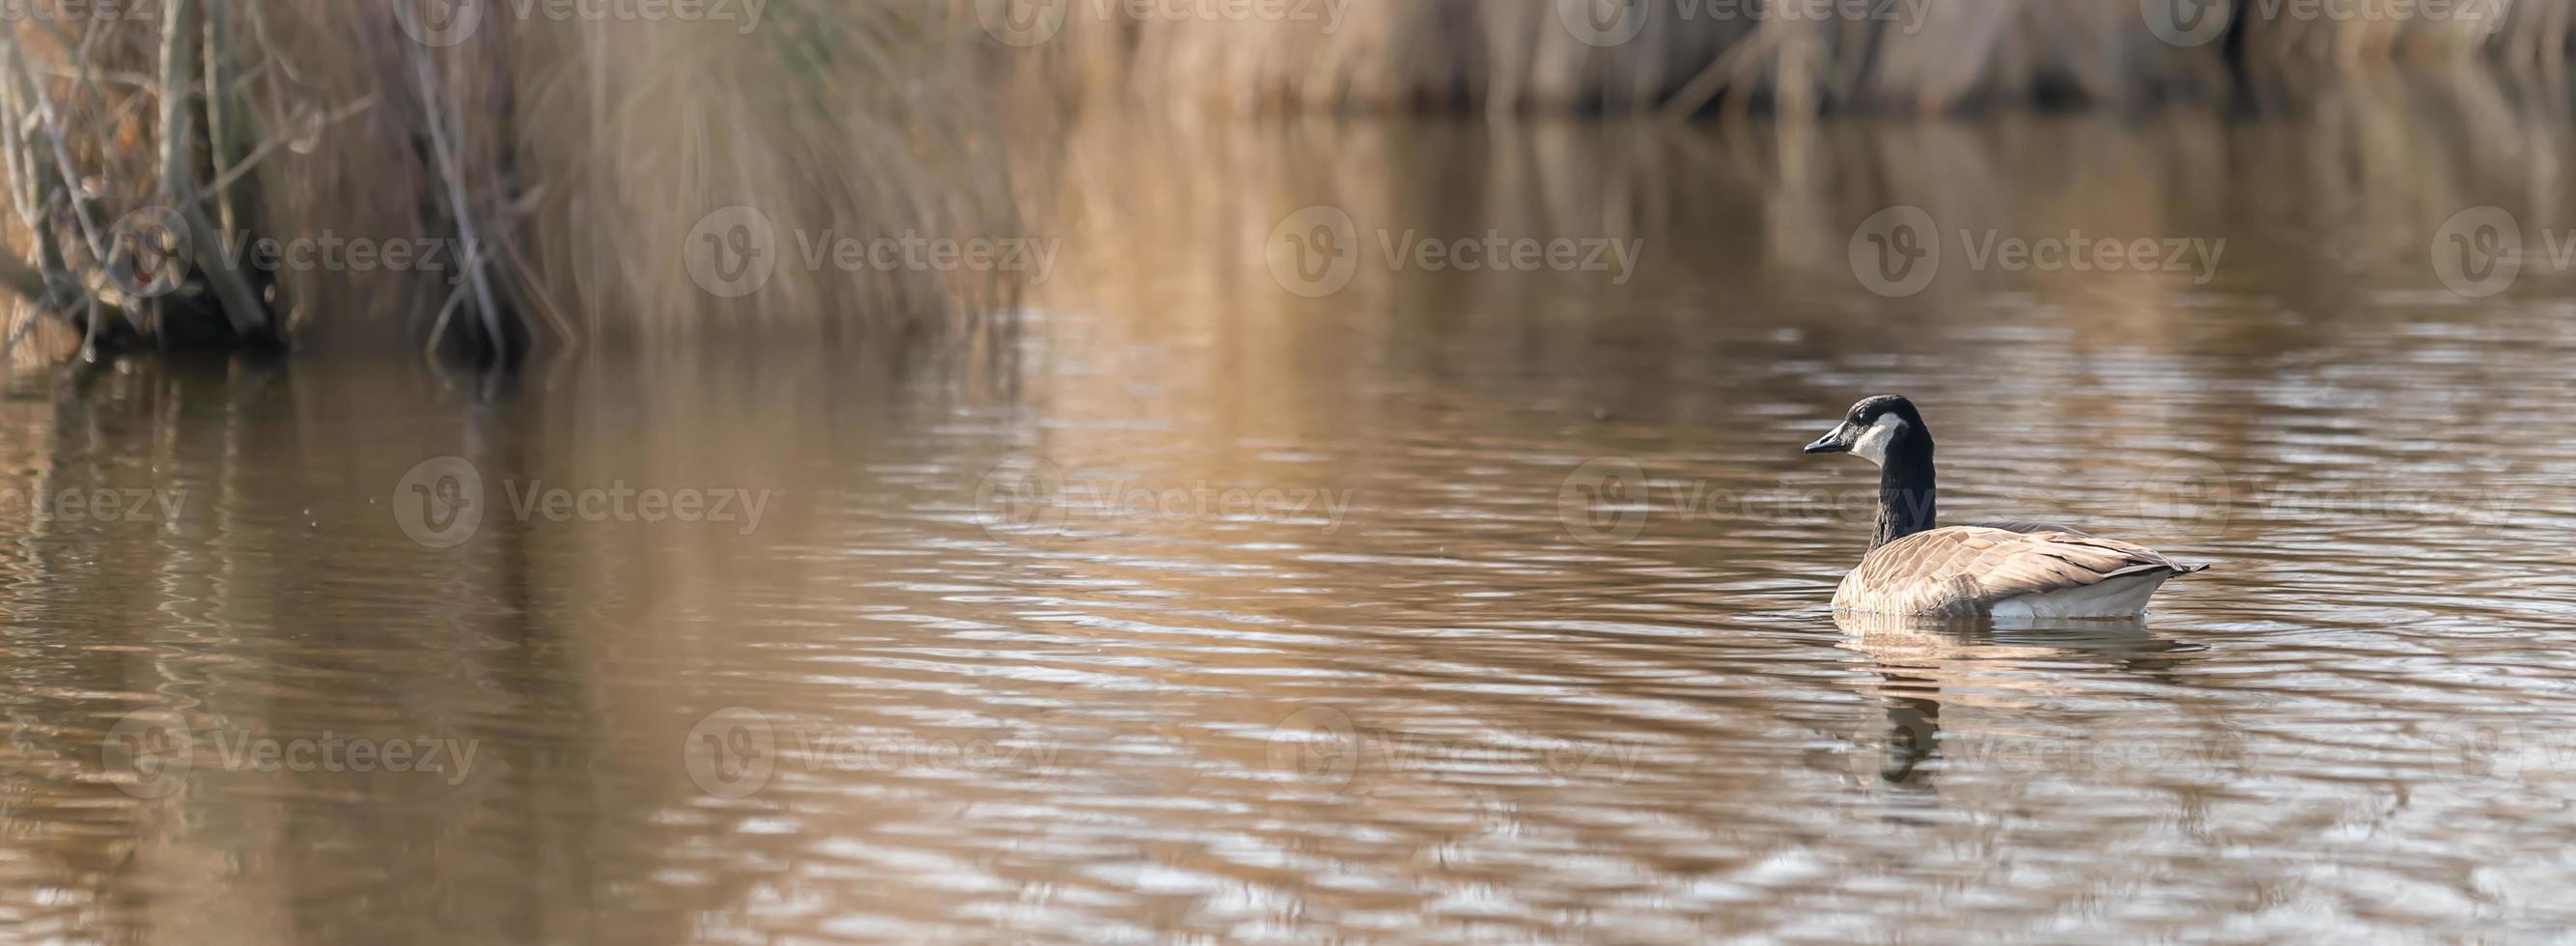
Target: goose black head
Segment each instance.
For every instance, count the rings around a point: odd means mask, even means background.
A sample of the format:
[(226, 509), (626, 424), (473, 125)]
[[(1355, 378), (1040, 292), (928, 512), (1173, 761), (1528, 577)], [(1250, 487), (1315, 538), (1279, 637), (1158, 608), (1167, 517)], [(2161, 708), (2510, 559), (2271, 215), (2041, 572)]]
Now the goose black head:
[(1867, 397), (1853, 405), (1839, 425), (1804, 447), (1806, 453), (1853, 453), (1884, 467), (1891, 449), (1902, 445), (1921, 449), (1928, 454), (1930, 441), (1928, 430), (1914, 405), (1906, 398), (1894, 394)]

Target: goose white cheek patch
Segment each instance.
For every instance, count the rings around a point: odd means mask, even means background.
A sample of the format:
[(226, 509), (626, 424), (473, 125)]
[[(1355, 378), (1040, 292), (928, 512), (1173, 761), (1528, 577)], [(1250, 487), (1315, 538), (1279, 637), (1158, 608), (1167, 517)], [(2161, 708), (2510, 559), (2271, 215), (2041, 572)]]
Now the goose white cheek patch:
[(1855, 443), (1851, 452), (1868, 460), (1875, 465), (1883, 466), (1889, 445), (1906, 426), (1904, 421), (1893, 414), (1882, 414)]

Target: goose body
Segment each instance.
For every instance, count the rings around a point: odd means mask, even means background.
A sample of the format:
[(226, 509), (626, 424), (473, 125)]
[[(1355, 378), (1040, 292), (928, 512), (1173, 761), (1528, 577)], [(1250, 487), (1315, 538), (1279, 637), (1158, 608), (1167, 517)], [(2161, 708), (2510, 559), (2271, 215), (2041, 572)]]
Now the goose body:
[(2023, 522), (1937, 528), (1932, 439), (1915, 407), (1903, 397), (1879, 396), (1856, 403), (1839, 426), (1806, 448), (1809, 453), (1849, 452), (1877, 462), (1882, 471), (1877, 530), (1870, 551), (1842, 580), (1832, 601), (1837, 611), (1954, 617), (1984, 614), (2006, 618), (2123, 617), (2140, 615), (2155, 592), (2168, 580), (2207, 568), (2180, 564), (2148, 548), (2049, 523)]
[(2140, 614), (2155, 591), (2169, 578), (2199, 570), (2134, 544), (2061, 531), (2026, 532), (1978, 526), (1960, 526), (1915, 533), (1872, 550), (1840, 583), (1833, 602), (1838, 610), (1917, 615), (1962, 616), (1989, 612), (1998, 617), (2116, 617)]

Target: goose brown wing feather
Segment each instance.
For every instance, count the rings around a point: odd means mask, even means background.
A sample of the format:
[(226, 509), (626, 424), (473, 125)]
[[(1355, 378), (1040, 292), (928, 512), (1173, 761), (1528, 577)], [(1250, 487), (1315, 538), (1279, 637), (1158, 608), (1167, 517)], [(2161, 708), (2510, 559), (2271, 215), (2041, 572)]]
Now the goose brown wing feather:
[(2053, 532), (2063, 533), (2078, 536), (2090, 536), (2088, 532), (2061, 524), (2037, 521), (2006, 521), (2004, 522), (1991, 522), (1969, 523), (1974, 526), (2012, 532), (2031, 534)]
[(2199, 570), (2180, 565), (2157, 552), (2128, 543), (2067, 532), (2028, 533), (1970, 526), (1931, 530), (1902, 538), (1872, 552), (1845, 578), (1834, 599), (1837, 608), (1888, 613), (1931, 614), (1972, 614), (2005, 599), (2084, 587), (2117, 577), (2162, 569), (2182, 573)]

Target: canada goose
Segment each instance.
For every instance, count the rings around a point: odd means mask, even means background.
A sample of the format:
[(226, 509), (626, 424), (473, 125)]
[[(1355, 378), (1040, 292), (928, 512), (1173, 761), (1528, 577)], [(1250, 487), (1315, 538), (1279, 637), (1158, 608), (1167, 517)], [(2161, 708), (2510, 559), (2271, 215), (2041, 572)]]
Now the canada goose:
[(2047, 523), (2007, 523), (1936, 528), (1934, 442), (1916, 407), (1903, 396), (1881, 395), (1856, 402), (1839, 425), (1805, 447), (1805, 453), (1854, 453), (1882, 467), (1876, 532), (1868, 554), (1842, 579), (1832, 603), (1837, 611), (1911, 615), (2023, 617), (2124, 617), (2139, 615), (2164, 581), (2208, 567), (2181, 565), (2152, 550)]

